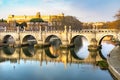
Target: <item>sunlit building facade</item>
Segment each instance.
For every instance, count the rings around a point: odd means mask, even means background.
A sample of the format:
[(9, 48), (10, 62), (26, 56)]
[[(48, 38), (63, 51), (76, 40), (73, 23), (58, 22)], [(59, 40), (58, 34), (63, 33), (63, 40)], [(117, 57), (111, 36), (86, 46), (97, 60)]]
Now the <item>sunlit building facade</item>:
[[(44, 20), (44, 21), (48, 23), (48, 25), (53, 25), (57, 24), (61, 25), (61, 20), (63, 20), (64, 16), (64, 14), (63, 13), (56, 15), (41, 15), (40, 12), (37, 12), (36, 15), (17, 15), (19, 16), (13, 15), (9, 15), (7, 21), (8, 23), (12, 23), (16, 22), (20, 23), (25, 22), (29, 22), (31, 19), (36, 18), (40, 18)], [(13, 26), (13, 25), (12, 24), (12, 26)]]

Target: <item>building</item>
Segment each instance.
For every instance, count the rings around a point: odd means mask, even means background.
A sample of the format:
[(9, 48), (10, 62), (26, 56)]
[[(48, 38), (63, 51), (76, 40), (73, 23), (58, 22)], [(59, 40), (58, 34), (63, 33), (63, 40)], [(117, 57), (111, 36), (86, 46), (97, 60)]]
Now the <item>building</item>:
[[(7, 21), (9, 23), (17, 22), (20, 23), (25, 22), (29, 22), (31, 19), (36, 18), (42, 18), (46, 23), (47, 21), (49, 25), (53, 25), (57, 24), (61, 25), (61, 21), (64, 17), (64, 16), (63, 12), (62, 14), (54, 15), (41, 15), (40, 12), (37, 12), (36, 15), (17, 15), (19, 16), (13, 15), (9, 15)], [(13, 26), (13, 25), (12, 24), (12, 26)]]
[(83, 23), (84, 28), (83, 26), (83, 28), (88, 29), (96, 29), (94, 28), (99, 29), (100, 29), (104, 28), (104, 24), (106, 23), (103, 22), (90, 22), (86, 23)]
[(0, 21), (0, 31), (4, 31), (4, 30), (9, 28), (9, 23), (8, 23), (4, 21)]

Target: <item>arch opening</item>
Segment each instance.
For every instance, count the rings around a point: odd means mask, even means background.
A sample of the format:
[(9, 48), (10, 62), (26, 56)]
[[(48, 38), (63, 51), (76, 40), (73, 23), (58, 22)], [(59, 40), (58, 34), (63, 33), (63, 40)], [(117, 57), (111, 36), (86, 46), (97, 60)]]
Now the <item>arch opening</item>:
[(23, 47), (22, 48), (23, 51), (26, 56), (31, 57), (35, 55), (36, 51), (34, 47), (35, 44), (37, 44), (37, 41), (35, 37), (31, 35), (27, 35), (23, 38), (22, 43)]
[(51, 35), (47, 37), (45, 41), (46, 44), (51, 45), (45, 49), (45, 51), (47, 55), (48, 56), (52, 58), (55, 58), (59, 56), (60, 52), (60, 46), (62, 43), (60, 39), (60, 38), (55, 35)]
[(32, 45), (37, 44), (37, 41), (35, 37), (31, 35), (27, 35), (23, 38), (22, 43), (22, 44), (27, 45)]
[(15, 44), (15, 38), (14, 40), (13, 36), (9, 35), (5, 35), (7, 36), (4, 36), (3, 40), (3, 44), (10, 45), (11, 44)]
[(89, 52), (88, 51), (88, 41), (86, 37), (81, 35), (77, 35), (72, 38), (70, 43), (74, 45), (74, 46), (75, 47), (70, 49), (71, 54), (74, 58), (82, 60), (88, 57)]
[(114, 36), (112, 35), (106, 35), (102, 37), (99, 42), (99, 45), (101, 45), (100, 56), (104, 59), (106, 59), (110, 52), (115, 46), (115, 43), (112, 41)]

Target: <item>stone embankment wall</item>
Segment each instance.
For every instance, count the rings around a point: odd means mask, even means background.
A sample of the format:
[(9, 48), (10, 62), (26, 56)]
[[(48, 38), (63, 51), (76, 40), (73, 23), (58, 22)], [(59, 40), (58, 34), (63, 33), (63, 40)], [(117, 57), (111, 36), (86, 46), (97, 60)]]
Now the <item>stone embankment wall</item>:
[(115, 76), (117, 80), (120, 80), (120, 46), (116, 46), (110, 53), (107, 59), (109, 65), (109, 69), (111, 73)]

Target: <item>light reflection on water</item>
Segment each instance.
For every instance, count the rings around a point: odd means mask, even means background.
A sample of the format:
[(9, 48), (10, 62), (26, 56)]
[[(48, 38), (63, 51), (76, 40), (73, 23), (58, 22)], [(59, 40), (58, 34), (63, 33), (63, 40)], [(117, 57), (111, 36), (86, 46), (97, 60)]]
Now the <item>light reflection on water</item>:
[(81, 48), (79, 48), (78, 52), (75, 53), (79, 56), (79, 57), (83, 59), (87, 58), (89, 54), (88, 47), (89, 43), (88, 42), (85, 38), (82, 38), (82, 40), (83, 44)]
[(108, 71), (106, 69), (105, 71), (100, 69), (99, 68), (99, 67), (94, 66), (91, 64), (72, 64), (70, 65), (69, 63), (67, 69), (65, 69), (63, 63), (59, 62), (61, 63), (48, 62), (46, 65), (46, 61), (45, 63), (44, 61), (41, 67), (39, 61), (26, 61), (26, 63), (24, 63), (23, 59), (22, 61), (21, 59), (20, 64), (16, 63), (10, 63), (9, 61), (2, 63), (0, 63), (0, 79), (3, 80), (113, 80)]
[(103, 42), (102, 45), (102, 49), (101, 50), (102, 54), (106, 59), (107, 57), (107, 56), (110, 52), (115, 46), (114, 44), (106, 42)]
[[(25, 59), (20, 58), (18, 59), (6, 59), (6, 61), (0, 59), (0, 80), (114, 80), (108, 71), (109, 70), (101, 70), (100, 67), (95, 65), (96, 64), (84, 63), (77, 63), (72, 61), (72, 59), (74, 58), (68, 57), (69, 60), (71, 58), (71, 62), (68, 62), (67, 59), (65, 52), (70, 52), (68, 51), (64, 51), (63, 50), (64, 54), (59, 55), (61, 59), (62, 60), (58, 61), (54, 58), (55, 59), (49, 58), (46, 56), (44, 56), (46, 60), (41, 59), (41, 60), (34, 59), (31, 57), (35, 55), (37, 51), (34, 51), (34, 55), (30, 56), (29, 56)], [(83, 41), (83, 45), (81, 49), (80, 48), (76, 54), (81, 58), (86, 58), (90, 52), (89, 53), (87, 48), (89, 42)], [(111, 49), (113, 46), (110, 44), (102, 43), (102, 45), (103, 55), (107, 55), (107, 53), (106, 48), (108, 51), (108, 49), (112, 50)], [(42, 57), (39, 55), (43, 55), (43, 53), (39, 53), (41, 52), (38, 53), (39, 57)], [(32, 51), (33, 54), (33, 50), (36, 50), (31, 48), (29, 48), (31, 49), (28, 51)], [(2, 53), (2, 50), (0, 50), (0, 57)], [(49, 60), (47, 62), (47, 59), (51, 59)], [(17, 54), (21, 55), (20, 53)], [(61, 49), (60, 51), (62, 52)], [(20, 52), (22, 51), (17, 51)], [(8, 49), (10, 49), (9, 47)], [(68, 55), (70, 55), (69, 53)], [(44, 53), (44, 50), (43, 51)]]

